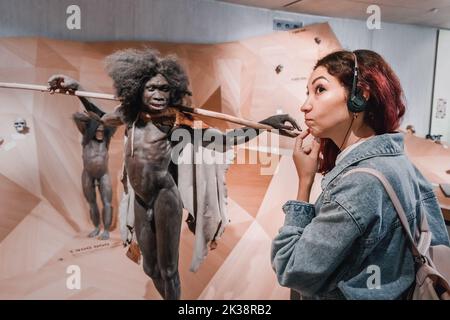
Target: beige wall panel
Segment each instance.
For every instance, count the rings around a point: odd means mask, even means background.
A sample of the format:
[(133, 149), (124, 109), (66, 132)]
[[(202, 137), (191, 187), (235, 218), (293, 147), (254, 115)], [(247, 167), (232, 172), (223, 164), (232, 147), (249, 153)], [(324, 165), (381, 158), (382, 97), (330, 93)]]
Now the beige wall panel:
[(41, 267), (47, 262), (64, 246), (65, 242), (72, 238), (76, 233), (54, 208), (44, 201), (42, 201), (18, 225), (0, 244), (0, 279), (4, 279), (20, 275), (20, 274), (38, 270)]
[[(24, 189), (3, 175), (0, 174), (0, 201), (1, 205), (0, 210), (0, 242), (23, 220), (40, 201), (40, 199), (28, 191)], [(22, 201), (17, 201), (18, 198)]]

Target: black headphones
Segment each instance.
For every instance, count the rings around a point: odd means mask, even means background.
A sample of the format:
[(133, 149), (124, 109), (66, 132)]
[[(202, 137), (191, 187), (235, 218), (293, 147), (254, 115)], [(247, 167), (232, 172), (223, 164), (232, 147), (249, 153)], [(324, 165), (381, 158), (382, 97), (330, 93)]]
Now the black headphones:
[(356, 53), (352, 52), (354, 56), (355, 64), (354, 69), (354, 73), (352, 85), (352, 88), (350, 96), (347, 102), (347, 104), (349, 111), (355, 113), (359, 113), (365, 110), (367, 104), (367, 100), (364, 97), (360, 92), (361, 91), (357, 88), (358, 74), (358, 65)]

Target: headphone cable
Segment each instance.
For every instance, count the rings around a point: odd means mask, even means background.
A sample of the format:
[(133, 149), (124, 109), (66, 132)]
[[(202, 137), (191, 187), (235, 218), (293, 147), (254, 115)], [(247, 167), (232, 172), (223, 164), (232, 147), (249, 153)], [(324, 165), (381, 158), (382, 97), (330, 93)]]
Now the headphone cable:
[(344, 144), (347, 138), (351, 128), (353, 124), (353, 122), (356, 117), (352, 117), (351, 123), (349, 127), (342, 143), (339, 149), (340, 150), (339, 154), (342, 150), (342, 147)]

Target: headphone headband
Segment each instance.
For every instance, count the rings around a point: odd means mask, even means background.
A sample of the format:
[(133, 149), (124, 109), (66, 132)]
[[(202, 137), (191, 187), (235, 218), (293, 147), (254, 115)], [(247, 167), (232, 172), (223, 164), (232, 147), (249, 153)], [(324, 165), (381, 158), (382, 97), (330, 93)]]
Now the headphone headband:
[(353, 77), (352, 88), (350, 96), (347, 102), (348, 110), (354, 113), (358, 113), (364, 111), (366, 107), (367, 102), (363, 96), (359, 93), (357, 87), (358, 75), (358, 71), (359, 71), (357, 58), (356, 53), (352, 51), (351, 53), (353, 54), (354, 58), (354, 66)]
[(358, 77), (358, 66), (357, 57), (355, 53), (353, 51), (352, 53), (354, 57), (354, 67), (353, 78), (352, 85), (351, 96), (354, 96), (356, 93)]

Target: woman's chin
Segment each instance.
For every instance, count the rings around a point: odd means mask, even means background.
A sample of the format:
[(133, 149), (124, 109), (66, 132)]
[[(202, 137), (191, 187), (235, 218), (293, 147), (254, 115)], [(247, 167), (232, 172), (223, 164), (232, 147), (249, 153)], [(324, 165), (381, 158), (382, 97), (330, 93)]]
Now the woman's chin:
[(309, 131), (310, 135), (314, 136), (315, 138), (316, 136), (316, 130), (315, 132), (314, 128), (310, 127), (309, 126), (307, 130)]
[(313, 136), (315, 138), (324, 138), (323, 134), (319, 131), (318, 131), (313, 128), (308, 128), (309, 131), (311, 136)]

